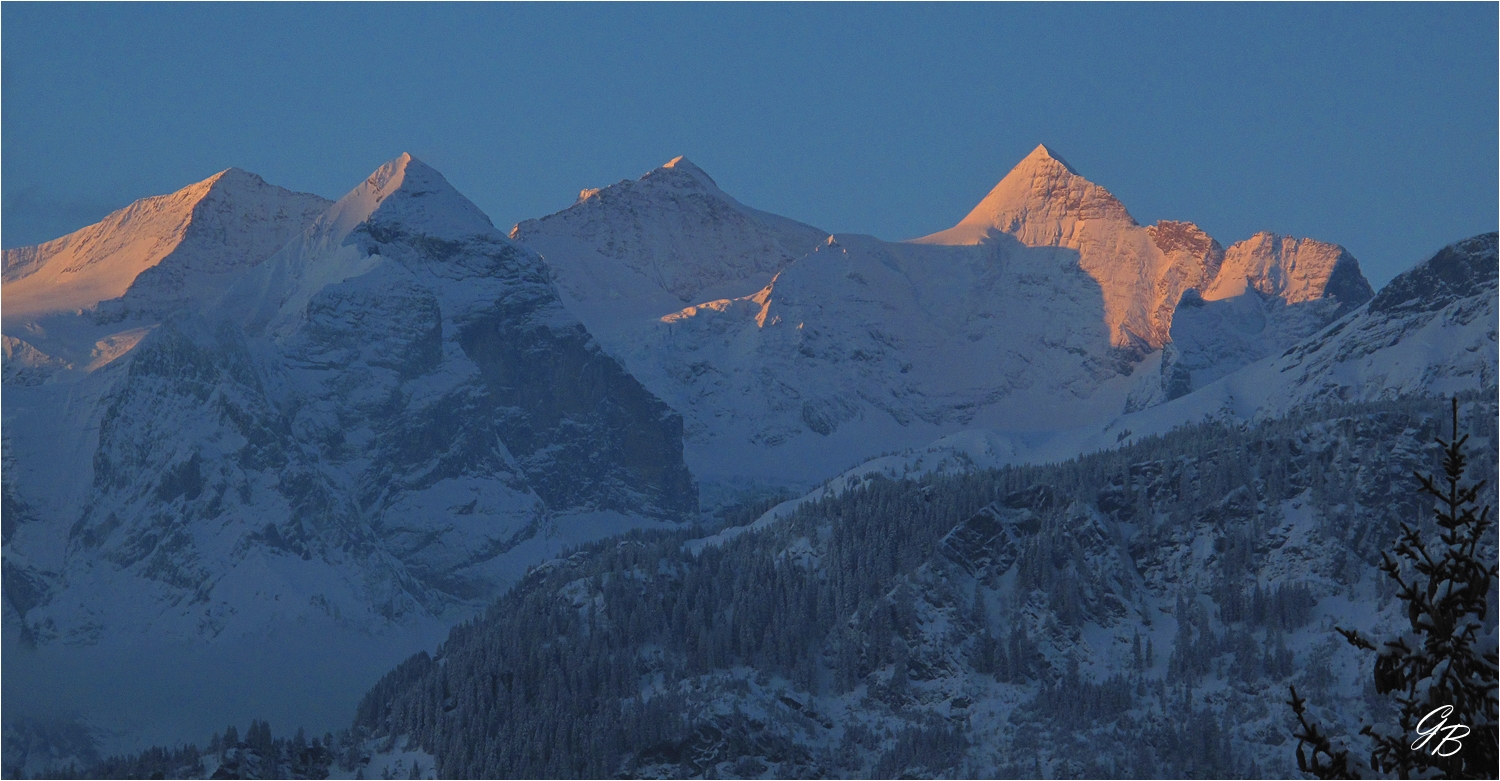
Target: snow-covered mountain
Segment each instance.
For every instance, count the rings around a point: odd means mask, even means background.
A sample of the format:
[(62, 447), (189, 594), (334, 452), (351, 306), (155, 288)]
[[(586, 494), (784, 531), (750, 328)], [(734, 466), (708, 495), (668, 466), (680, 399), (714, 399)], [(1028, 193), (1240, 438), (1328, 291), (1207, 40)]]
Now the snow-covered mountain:
[[(91, 658), (101, 670), (143, 647), (161, 651), (136, 660), (145, 676), (169, 659), (234, 659), (255, 648), (260, 660), (237, 683), (185, 664), (181, 686), (230, 701), (281, 688), (314, 692), (343, 684), (321, 700), (346, 706), (375, 670), (487, 603), (531, 565), (571, 545), (631, 528), (696, 518), (697, 489), (682, 459), (681, 419), (608, 357), (562, 304), (539, 257), (514, 243), (429, 166), (405, 155), (383, 166), (268, 258), (235, 273), (220, 293), (147, 324), (107, 362), (61, 366), (29, 344), (30, 330), (6, 339), (4, 514), (5, 621), (7, 637), (37, 648), (19, 655), (56, 677), (61, 660)], [(57, 315), (41, 322), (52, 339), (69, 332)], [(353, 645), (363, 649), (357, 662), (326, 672)], [(92, 329), (101, 321), (96, 310), (69, 316)], [(28, 669), (7, 654), (7, 692), (13, 691), (10, 670)], [(310, 670), (326, 670), (315, 686), (300, 680)]]
[(174, 193), (139, 200), (111, 214), (99, 223), (39, 245), (3, 251), (3, 302), (6, 327), (50, 313), (90, 309), (103, 301), (125, 297), (128, 308), (159, 310), (205, 296), (227, 279), (228, 272), (253, 266), (277, 251), (330, 205), (320, 196), (293, 192), (269, 184), (256, 175), (233, 167)]
[(1494, 391), (1500, 360), (1496, 233), (1487, 233), (1456, 242), (1391, 281), (1373, 298), (1312, 335), (1300, 339), (1279, 355), (1270, 356), (1230, 373), (1194, 391), (1158, 405), (1120, 415), (1102, 425), (1063, 426), (1041, 433), (979, 428), (946, 436), (920, 447), (867, 461), (809, 496), (815, 498), (855, 485), (872, 474), (891, 476), (1058, 461), (1166, 433), (1182, 425), (1207, 420), (1254, 422), (1279, 419), (1319, 405)]
[[(1149, 406), (1287, 347), (1372, 294), (1351, 255), (1334, 245), (1262, 234), (1226, 249), (1191, 223), (1165, 222), (1142, 228), (1107, 190), (1084, 179), (1049, 149), (1041, 145), (1017, 165), (955, 228), (910, 242), (892, 243), (865, 236), (833, 235), (794, 261), (790, 252), (814, 230), (803, 225), (786, 240), (786, 223), (739, 206), (699, 170), (679, 159), (637, 181), (589, 192), (567, 211), (518, 225), (511, 235), (542, 252), (574, 310), (643, 383), (685, 417), (688, 463), (709, 486), (814, 483), (863, 458), (971, 427), (1034, 431), (1055, 428), (1057, 420), (1099, 425), (1126, 410)], [(663, 311), (689, 295), (735, 288), (741, 292)], [(1174, 346), (1174, 316), (1185, 312), (1180, 349)]]
[(1043, 144), (1024, 159), (955, 227), (913, 241), (917, 243), (944, 245), (975, 245), (1004, 232), (1028, 246), (1058, 246), (1078, 251), (1079, 266), (1099, 284), (1113, 345), (1157, 350), (1172, 339), (1173, 314), (1184, 293), (1193, 289), (1210, 302), (1239, 296), (1251, 289), (1290, 305), (1332, 297), (1338, 298), (1339, 314), (1367, 299), (1372, 294), (1353, 257), (1339, 247), (1311, 240), (1283, 239), (1264, 233), (1225, 249), (1192, 223), (1165, 221), (1143, 228), (1109, 191), (1085, 179)]
[[(571, 542), (636, 518), (681, 518), (696, 510), (696, 494), (680, 455), (680, 421), (609, 358), (562, 307), (537, 256), (513, 244), (433, 169), (406, 155), (382, 167), (270, 259), (248, 270), (202, 312), (180, 311), (141, 337), (119, 360), (63, 381), (7, 389), (7, 441), (14, 463), (7, 472), (6, 495), (27, 509), (8, 527), (7, 570), (28, 574), (40, 593), (16, 611), (24, 631), (38, 642), (94, 643), (113, 631), (213, 636), (230, 629), (248, 633), (307, 614), (368, 628), (490, 597), (540, 552), (506, 554), (524, 544), (546, 547), (558, 524), (587, 527), (563, 534)], [(6, 341), (17, 380), (43, 363), (20, 339)]]
[(1373, 293), (1353, 257), (1343, 248), (1309, 239), (1297, 239), (1262, 233), (1229, 247), (1213, 280), (1201, 291), (1187, 290), (1174, 313), (1162, 368), (1167, 398), (1175, 398), (1260, 359), (1278, 354), (1371, 298)]
[(612, 353), (629, 346), (642, 330), (651, 328), (657, 319), (694, 302), (741, 295), (764, 287), (776, 273), (807, 253), (828, 235), (825, 231), (743, 205), (720, 189), (707, 173), (682, 156), (633, 181), (626, 180), (604, 188), (583, 190), (576, 205), (559, 213), (518, 223), (509, 236), (546, 257), (565, 303)]
[(1412, 395), (1450, 395), (1465, 391), (1483, 391), (1495, 388), (1497, 364), (1497, 303), (1500, 299), (1497, 277), (1496, 233), (1487, 233), (1456, 242), (1388, 283), (1376, 296), (1321, 330), (1290, 345), (1286, 350), (1223, 377), (1182, 398), (1116, 421), (1109, 429), (1162, 430), (1207, 415), (1226, 415), (1246, 420), (1277, 418), (1317, 404), (1391, 399)]
[(1497, 233), (1491, 232), (1451, 244), (1417, 267), (1393, 279), (1376, 296), (1350, 316), (1300, 343), (1269, 364), (1288, 380), (1266, 382), (1273, 388), (1261, 410), (1265, 416), (1324, 401), (1387, 399), (1410, 394), (1448, 395), (1466, 390), (1483, 390), (1495, 387), (1497, 347)]
[[(1374, 296), (1353, 257), (1337, 245), (1264, 233), (1225, 247), (1190, 222), (1139, 225), (1113, 195), (1038, 146), (955, 228), (905, 243), (824, 231), (741, 205), (682, 157), (636, 180), (584, 192), (574, 207), (502, 233), (436, 171), (407, 155), (387, 163), (336, 203), (281, 190), (234, 169), (173, 195), (142, 201), (65, 238), (4, 255), (4, 619), (7, 705), (77, 693), (65, 706), (180, 714), (183, 725), (232, 701), (232, 716), (332, 726), (375, 674), (500, 595), (529, 568), (572, 546), (638, 528), (675, 528), (709, 506), (843, 477), (747, 526), (695, 541), (682, 529), (665, 546), (695, 556), (888, 477), (1066, 460), (1202, 421), (1341, 453), (1335, 424), (1306, 418), (1291, 435), (1269, 423), (1320, 405), (1495, 388), (1496, 234), (1451, 245)], [(977, 738), (993, 742), (1018, 704), (1044, 701), (1043, 678), (975, 683), (967, 661), (932, 650), (979, 619), (950, 611), (975, 578), (1024, 623), (1062, 684), (1071, 652), (1087, 672), (1122, 641), (1125, 618), (1186, 610), (1169, 591), (1217, 567), (1196, 540), (1230, 539), (1217, 522), (1147, 528), (1130, 514), (1193, 475), (1179, 458), (1186, 450), (1115, 466), (1141, 478), (1135, 509), (1109, 504), (1092, 483), (1073, 507), (996, 504), (930, 529), (948, 548), (918, 545), (875, 599), (924, 605), (932, 626), (887, 647), (857, 699), (823, 699), (733, 671), (703, 679), (710, 692), (753, 692), (743, 703), (759, 714), (792, 700), (772, 721), (801, 730), (831, 708), (881, 710), (915, 690), (932, 718), (985, 711)], [(672, 592), (683, 563), (635, 565), (629, 540), (544, 566), (516, 594), (583, 561), (579, 576), (553, 585), (570, 606)], [(1019, 548), (1084, 545), (1075, 590), (1045, 588), (1048, 605), (1023, 604), (1015, 582), (978, 578), (973, 547)], [(1240, 505), (1207, 486), (1191, 509), (1291, 519), (1267, 533), (1281, 544), (1325, 531), (1336, 501), (1301, 513), (1296, 494)], [(857, 761), (838, 772), (871, 772), (907, 742), (953, 737), (880, 715), (865, 726), (906, 734), (893, 744), (845, 731)], [(791, 562), (812, 572), (835, 544), (821, 532), (775, 539), (754, 562)], [(798, 771), (829, 770), (827, 734), (792, 749)], [(686, 694), (709, 733), (744, 725)], [(1348, 414), (1398, 433), (1406, 423), (1371, 407)], [(1226, 638), (1233, 622), (1205, 623), (1193, 612), (1194, 636)], [(894, 529), (907, 521), (871, 504), (858, 517)], [(644, 751), (631, 766), (670, 770), (674, 761)], [(1322, 578), (1336, 560), (1293, 562)], [(932, 679), (896, 677), (903, 658)], [(1353, 584), (1328, 575), (1320, 599)], [(1292, 583), (1292, 565), (1256, 574)], [(818, 660), (781, 673), (805, 681)], [(1009, 769), (977, 757), (974, 773)], [(38, 721), (14, 734), (53, 734)]]
[(318, 196), (290, 191), (269, 184), (255, 174), (231, 168), (174, 193), (142, 199), (72, 234), (38, 245), (5, 250), (0, 305), (5, 344), (4, 379), (7, 384), (40, 384), (59, 372), (91, 373), (124, 355), (171, 312), (197, 306), (220, 295), (236, 274), (265, 260), (312, 223), (332, 203)]
[(835, 235), (752, 296), (699, 304), (663, 318), (656, 333), (624, 358), (636, 375), (685, 414), (690, 462), (702, 480), (753, 477), (772, 482), (816, 481), (857, 458), (928, 440), (941, 433), (976, 426), (1028, 429), (1060, 415), (1103, 420), (1119, 412), (1132, 386), (1133, 361), (1112, 346), (1095, 284), (1077, 270), (1077, 254), (1062, 248), (1032, 248), (1009, 241), (969, 247), (938, 247), (883, 242), (868, 236)]

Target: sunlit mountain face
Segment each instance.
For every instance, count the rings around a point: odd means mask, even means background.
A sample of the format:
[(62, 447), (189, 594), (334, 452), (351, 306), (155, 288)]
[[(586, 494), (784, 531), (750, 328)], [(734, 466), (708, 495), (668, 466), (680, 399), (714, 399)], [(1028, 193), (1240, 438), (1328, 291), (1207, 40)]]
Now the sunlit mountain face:
[[(952, 229), (904, 242), (827, 231), (743, 204), (682, 156), (636, 179), (582, 192), (573, 207), (502, 231), (439, 172), (407, 154), (384, 164), (336, 202), (282, 189), (238, 169), (131, 205), (69, 236), (3, 254), (5, 774), (46, 772), (152, 744), (204, 743), (226, 723), (262, 719), (315, 736), (295, 748), (260, 731), (172, 759), (174, 775), (441, 773), (448, 775), (982, 775), (1223, 773), (1228, 765), (1149, 763), (1126, 750), (1138, 730), (1201, 742), (1273, 775), (1286, 767), (1248, 690), (1290, 682), (1314, 660), (1342, 676), (1325, 691), (1354, 718), (1369, 714), (1347, 658), (1323, 647), (1315, 628), (1335, 614), (1384, 628), (1400, 617), (1359, 563), (1379, 560), (1376, 539), (1412, 507), (1380, 476), (1422, 469), (1444, 395), (1464, 397), (1466, 420), (1493, 420), (1496, 355), (1496, 234), (1462, 239), (1374, 292), (1347, 249), (1317, 240), (1261, 233), (1226, 246), (1189, 221), (1141, 226), (1112, 194), (1039, 145)], [(1075, 767), (1064, 751), (1018, 748), (1015, 723), (1064, 735), (1058, 697), (1113, 703), (1085, 714), (1090, 734), (1116, 736), (1104, 764)], [(1212, 736), (1149, 720), (1184, 693)], [(1473, 425), (1480, 461), (1493, 465), (1494, 426)], [(581, 679), (541, 669), (548, 647)], [(594, 725), (599, 743), (565, 735), (564, 723)], [(556, 707), (530, 719), (539, 691)]]
[[(731, 492), (755, 484), (807, 487), (864, 458), (973, 427), (1035, 432), (1070, 425), (1102, 425), (1116, 415), (1156, 404), (1286, 348), (1368, 299), (1372, 293), (1351, 254), (1334, 244), (1262, 234), (1225, 248), (1191, 223), (1165, 222), (1142, 228), (1107, 190), (1083, 178), (1054, 152), (1041, 145), (1023, 160), (954, 228), (909, 242), (887, 242), (867, 236), (823, 235), (807, 226), (750, 209), (722, 192), (707, 174), (679, 158), (635, 181), (585, 191), (577, 204), (555, 215), (519, 224), (510, 235), (544, 255), (565, 298), (611, 353), (684, 418), (688, 462), (706, 486)], [(1187, 295), (1192, 314), (1174, 339), (1174, 318)]]
[[(267, 689), (295, 691), (310, 717), (347, 708), (379, 670), (487, 604), (531, 565), (581, 542), (641, 526), (680, 525), (696, 518), (699, 495), (681, 456), (681, 418), (632, 378), (561, 304), (540, 257), (511, 241), (431, 167), (404, 155), (379, 168), (364, 183), (294, 225), (268, 219), (259, 237), (218, 229), (195, 235), (205, 200), (225, 178), (122, 211), (137, 215), (164, 201), (185, 213), (156, 221), (119, 217), (68, 238), (69, 265), (126, 290), (112, 300), (5, 321), (6, 510), (7, 638), (23, 650), (7, 657), (7, 692), (78, 677), (95, 684), (59, 706), (105, 711), (166, 735), (216, 702), (239, 702)], [(100, 672), (122, 657), (142, 680), (175, 680), (174, 686), (100, 702)], [(241, 214), (212, 213), (223, 224), (256, 226), (260, 214), (287, 215), (313, 201), (268, 188), (261, 194), (291, 203), (272, 207), (257, 199)], [(39, 257), (35, 275), (65, 255), (28, 249), (7, 254), (7, 270)], [(28, 275), (5, 287), (5, 300), (29, 301)], [(179, 285), (147, 285), (154, 271), (182, 270)], [(138, 259), (118, 247), (148, 246), (159, 255)], [(279, 245), (255, 258), (246, 254), (272, 241)], [(225, 667), (245, 669), (245, 677), (225, 678)]]

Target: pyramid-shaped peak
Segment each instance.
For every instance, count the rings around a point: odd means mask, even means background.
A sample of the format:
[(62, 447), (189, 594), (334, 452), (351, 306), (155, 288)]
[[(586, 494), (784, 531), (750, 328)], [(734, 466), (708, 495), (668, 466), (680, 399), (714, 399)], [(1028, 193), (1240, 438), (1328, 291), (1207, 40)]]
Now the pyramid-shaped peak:
[(261, 177), (238, 168), (230, 167), (170, 194), (156, 197), (163, 199), (172, 199), (187, 203), (195, 203), (205, 197), (211, 192), (231, 191), (246, 187), (252, 187), (266, 184)]
[(677, 156), (657, 169), (647, 174), (641, 178), (646, 179), (664, 173), (671, 172), (672, 174), (685, 175), (705, 185), (717, 188), (716, 182), (702, 169), (683, 156)]
[(1040, 145), (1013, 167), (964, 219), (952, 228), (913, 240), (917, 243), (956, 245), (980, 244), (995, 232), (1006, 233), (1031, 246), (1053, 245), (1065, 242), (1080, 222), (1108, 222), (1134, 228), (1137, 224), (1122, 204), (1104, 188), (1082, 177), (1056, 153), (1045, 145)]
[(237, 167), (229, 167), (211, 176), (207, 181), (214, 182), (255, 181), (264, 181), (261, 177), (253, 173)]
[(409, 170), (420, 175), (424, 170), (436, 174), (436, 171), (427, 166), (409, 153), (404, 152), (400, 155), (377, 168), (367, 179), (365, 183), (380, 192), (390, 192), (401, 187), (405, 183)]
[(372, 190), (383, 195), (389, 195), (399, 191), (415, 191), (419, 193), (436, 192), (449, 192), (462, 198), (443, 175), (435, 169), (409, 153), (403, 153), (379, 167), (368, 177), (362, 187), (367, 186)]
[(1028, 163), (1038, 163), (1050, 161), (1061, 165), (1069, 173), (1077, 175), (1077, 171), (1058, 154), (1044, 144), (1040, 144), (1016, 167), (1019, 168)]
[(215, 174), (197, 185), (207, 191), (222, 193), (236, 193), (257, 190), (264, 188), (274, 188), (278, 190), (289, 192), (267, 182), (259, 175), (237, 167), (230, 167)]
[(257, 174), (238, 167), (231, 166), (219, 172), (211, 178), (215, 180), (238, 180), (265, 181), (262, 177)]
[(456, 239), (493, 232), (494, 228), (487, 215), (453, 187), (441, 173), (408, 153), (404, 153), (379, 167), (361, 184), (338, 201), (325, 218), (325, 225), (338, 234), (346, 234), (362, 222), (375, 222), (395, 225), (406, 231), (447, 239)]
[(94, 224), (44, 244), (4, 252), (5, 313), (11, 320), (54, 312), (83, 310), (130, 293), (130, 306), (135, 312), (162, 311), (214, 289), (218, 275), (259, 264), (308, 227), (329, 207), (329, 202), (313, 194), (294, 192), (265, 182), (260, 176), (237, 168), (229, 168), (171, 193), (139, 199)]

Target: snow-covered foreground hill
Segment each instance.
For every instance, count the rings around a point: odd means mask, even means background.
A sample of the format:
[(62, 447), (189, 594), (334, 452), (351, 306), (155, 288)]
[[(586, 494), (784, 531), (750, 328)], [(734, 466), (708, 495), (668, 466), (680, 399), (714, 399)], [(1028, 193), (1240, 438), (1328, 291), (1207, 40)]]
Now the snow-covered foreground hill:
[[(1140, 226), (1108, 191), (1084, 179), (1046, 147), (1037, 147), (955, 228), (904, 244), (840, 233), (811, 245), (814, 229), (741, 206), (690, 163), (676, 161), (640, 179), (585, 193), (578, 204), (556, 215), (519, 224), (511, 235), (542, 253), (574, 310), (638, 379), (685, 417), (687, 460), (711, 497), (770, 484), (806, 488), (867, 457), (973, 427), (1039, 431), (1070, 425), (1102, 425), (1117, 415), (1164, 401), (1291, 345), (1372, 295), (1353, 257), (1335, 245), (1263, 234), (1225, 249), (1190, 222)], [(1189, 314), (1179, 328), (1174, 318), (1184, 300)]]
[[(494, 598), (530, 565), (570, 546), (635, 527), (696, 518), (697, 490), (681, 458), (681, 420), (615, 363), (564, 309), (538, 257), (510, 241), (433, 169), (406, 155), (385, 165), (271, 255), (165, 315), (128, 308), (143, 272), (124, 296), (81, 311), (27, 320), (6, 336), (4, 542), (7, 717), (45, 706), (157, 728), (217, 703), (246, 708), (277, 691), (294, 691), (318, 713), (343, 712), (378, 670)], [(70, 337), (125, 325), (136, 329), (108, 358), (85, 364), (60, 358)]]
[[(1406, 618), (1392, 586), (1375, 567), (1403, 523), (1431, 523), (1410, 472), (1437, 469), (1436, 435), (1448, 436), (1445, 402), (1406, 399), (1324, 407), (1257, 424), (1208, 423), (1059, 465), (1014, 467), (908, 480), (872, 479), (734, 537), (697, 544), (685, 534), (645, 534), (595, 544), (534, 571), (479, 622), (458, 628), (438, 650), (405, 661), (366, 695), (349, 741), (372, 736), (433, 755), (443, 777), (1130, 777), (1287, 777), (1295, 773), (1287, 685), (1311, 699), (1317, 719), (1355, 747), (1360, 722), (1390, 723), (1394, 711), (1369, 693), (1372, 661), (1335, 634), (1334, 623), (1380, 638), (1396, 633)], [(1491, 475), (1497, 466), (1493, 394), (1462, 406), (1474, 476)], [(1482, 642), (1496, 642), (1492, 612)]]

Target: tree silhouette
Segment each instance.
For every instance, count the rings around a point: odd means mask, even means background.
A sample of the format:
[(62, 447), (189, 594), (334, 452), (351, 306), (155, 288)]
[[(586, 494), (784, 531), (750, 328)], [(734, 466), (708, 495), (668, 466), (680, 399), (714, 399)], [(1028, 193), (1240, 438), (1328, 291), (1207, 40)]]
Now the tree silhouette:
[[(1496, 578), (1495, 550), (1487, 536), (1493, 524), (1488, 506), (1479, 507), (1479, 495), (1486, 481), (1465, 484), (1466, 458), (1462, 449), (1469, 436), (1458, 434), (1458, 401), (1452, 400), (1452, 438), (1437, 440), (1444, 452), (1442, 477), (1416, 474), (1422, 493), (1438, 498), (1434, 510), (1438, 543), (1429, 542), (1420, 531), (1403, 523), (1392, 555), (1383, 552), (1380, 569), (1398, 585), (1397, 595), (1405, 605), (1410, 629), (1379, 647), (1356, 631), (1335, 627), (1353, 646), (1376, 653), (1374, 680), (1377, 693), (1392, 695), (1400, 708), (1400, 733), (1391, 736), (1367, 724), (1360, 732), (1372, 740), (1371, 769), (1401, 777), (1494, 778), (1497, 773), (1497, 659), (1494, 631), (1486, 631), (1490, 593)], [(1327, 736), (1306, 719), (1305, 702), (1292, 688), (1289, 704), (1298, 720), (1298, 768), (1320, 778), (1355, 778), (1347, 751), (1336, 750)]]

